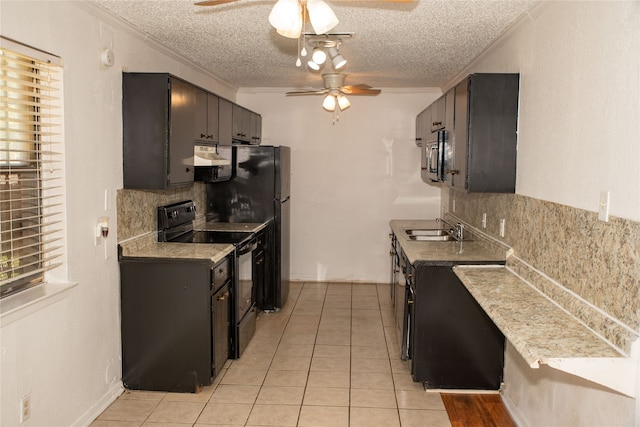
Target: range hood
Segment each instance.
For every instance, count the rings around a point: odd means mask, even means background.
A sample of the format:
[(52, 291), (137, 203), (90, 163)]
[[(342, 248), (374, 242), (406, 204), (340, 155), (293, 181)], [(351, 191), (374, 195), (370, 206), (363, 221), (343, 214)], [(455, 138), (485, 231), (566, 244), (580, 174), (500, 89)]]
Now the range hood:
[(231, 166), (231, 159), (221, 156), (217, 151), (217, 146), (199, 145), (194, 145), (194, 166)]

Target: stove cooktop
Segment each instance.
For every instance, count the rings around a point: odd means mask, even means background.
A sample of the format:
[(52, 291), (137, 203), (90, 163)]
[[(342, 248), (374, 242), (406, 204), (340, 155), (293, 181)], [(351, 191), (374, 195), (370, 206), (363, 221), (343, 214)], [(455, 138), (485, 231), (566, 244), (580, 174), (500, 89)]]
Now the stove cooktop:
[(230, 244), (241, 245), (250, 240), (254, 234), (253, 232), (238, 232), (216, 231), (207, 230), (209, 231), (192, 231), (179, 236), (171, 240), (171, 242), (188, 243), (226, 243)]

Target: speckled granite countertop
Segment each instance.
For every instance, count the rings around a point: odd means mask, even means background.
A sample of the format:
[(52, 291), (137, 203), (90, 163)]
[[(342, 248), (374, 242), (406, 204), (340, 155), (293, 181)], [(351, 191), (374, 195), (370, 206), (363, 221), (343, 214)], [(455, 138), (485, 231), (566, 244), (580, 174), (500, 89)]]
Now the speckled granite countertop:
[(185, 243), (173, 243), (153, 243), (137, 249), (128, 253), (123, 253), (123, 257), (131, 259), (140, 258), (153, 258), (171, 260), (208, 260), (214, 263), (221, 261), (226, 256), (234, 251), (234, 245), (230, 244), (217, 244)]
[(547, 298), (527, 284), (505, 267), (456, 266), (453, 271), (459, 277), (471, 294), (531, 367), (537, 368), (541, 363), (548, 363), (553, 359), (569, 358), (618, 357), (622, 356), (611, 346), (588, 329), (575, 318), (560, 308)]
[[(230, 244), (186, 243), (165, 243), (156, 241), (156, 233), (149, 233), (141, 237), (121, 244), (122, 258), (154, 258), (170, 260), (209, 260), (214, 263), (218, 262), (226, 256), (234, 251), (234, 246)], [(194, 221), (194, 230), (257, 232), (265, 228), (270, 223), (237, 223), (215, 222), (207, 222), (203, 219)]]
[(409, 229), (436, 229), (443, 228), (444, 223), (433, 220), (391, 220), (390, 225), (408, 259), (411, 264), (418, 262), (433, 265), (452, 265), (460, 263), (504, 263), (506, 259), (506, 251), (491, 247), (472, 235), (470, 241), (457, 242), (453, 241), (435, 242), (410, 240), (405, 231)]
[(194, 224), (194, 230), (222, 231), (239, 232), (256, 232), (260, 231), (266, 227), (269, 223), (268, 222), (258, 223), (240, 223), (218, 222), (214, 222), (210, 221), (208, 222), (204, 221), (196, 221)]
[[(627, 356), (623, 352), (594, 332), (575, 316), (575, 312), (585, 312), (585, 304), (579, 304), (569, 311), (560, 307), (559, 303), (544, 294), (540, 289), (542, 278), (533, 267), (526, 267), (528, 273), (526, 279), (521, 276), (522, 268), (510, 248), (489, 238), (482, 233), (468, 226), (464, 231), (472, 233), (472, 242), (462, 242), (462, 252), (458, 251), (459, 242), (417, 242), (409, 239), (404, 230), (420, 228), (441, 228), (442, 223), (434, 221), (406, 221), (394, 220), (389, 223), (411, 264), (426, 262), (426, 265), (454, 265), (453, 270), (474, 298), (527, 363), (533, 368), (537, 368), (542, 364), (585, 378), (633, 397), (637, 391), (634, 375), (629, 375), (637, 361)], [(614, 321), (605, 319), (605, 330), (616, 331), (620, 329)], [(499, 260), (504, 263), (506, 258), (506, 265), (497, 265)]]

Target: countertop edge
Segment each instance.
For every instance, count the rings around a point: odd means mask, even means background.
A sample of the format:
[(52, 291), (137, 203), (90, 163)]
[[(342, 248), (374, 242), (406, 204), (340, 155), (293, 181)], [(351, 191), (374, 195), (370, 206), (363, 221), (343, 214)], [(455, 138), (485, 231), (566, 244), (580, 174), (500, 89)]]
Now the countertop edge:
[(474, 231), (470, 232), (474, 236), (473, 240), (460, 242), (454, 241), (437, 242), (421, 241), (411, 241), (405, 233), (407, 229), (423, 228), (432, 229), (442, 229), (442, 223), (431, 220), (390, 220), (389, 224), (410, 264), (449, 266), (465, 263), (478, 264), (505, 264), (507, 257), (507, 251), (498, 249), (493, 246), (489, 246), (484, 240), (477, 237)]
[(531, 368), (537, 368), (543, 364), (595, 382), (635, 398), (635, 383), (629, 373), (638, 368), (634, 358), (628, 357), (565, 310), (558, 306), (538, 290), (520, 279), (506, 267), (498, 266), (472, 266), (460, 265), (453, 268), (454, 272), (474, 298)]

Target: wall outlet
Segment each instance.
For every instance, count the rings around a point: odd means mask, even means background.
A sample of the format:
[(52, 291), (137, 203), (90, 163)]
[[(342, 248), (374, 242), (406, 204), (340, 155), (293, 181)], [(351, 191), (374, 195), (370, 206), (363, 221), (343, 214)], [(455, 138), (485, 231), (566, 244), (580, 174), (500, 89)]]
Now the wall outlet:
[(22, 423), (26, 421), (30, 416), (30, 394), (25, 394), (22, 398), (20, 402), (20, 423)]
[(499, 226), (499, 233), (500, 237), (504, 237), (505, 235), (505, 219), (500, 219)]
[(484, 213), (482, 215), (482, 228), (485, 229), (486, 229), (487, 225), (487, 215), (488, 214)]

